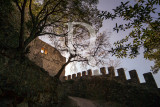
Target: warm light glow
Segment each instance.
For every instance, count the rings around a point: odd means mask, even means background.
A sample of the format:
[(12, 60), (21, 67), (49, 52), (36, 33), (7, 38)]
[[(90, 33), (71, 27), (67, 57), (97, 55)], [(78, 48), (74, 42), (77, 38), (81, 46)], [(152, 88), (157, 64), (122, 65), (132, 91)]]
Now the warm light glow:
[(41, 48), (41, 53), (44, 53), (44, 48)]
[(48, 53), (46, 49), (45, 52), (46, 55)]

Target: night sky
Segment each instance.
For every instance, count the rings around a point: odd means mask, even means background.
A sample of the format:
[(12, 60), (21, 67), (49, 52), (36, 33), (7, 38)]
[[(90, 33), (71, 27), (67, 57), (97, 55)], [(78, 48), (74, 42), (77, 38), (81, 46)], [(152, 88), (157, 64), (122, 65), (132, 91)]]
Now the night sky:
[[(134, 59), (130, 59), (126, 58), (125, 59), (121, 59), (122, 63), (121, 62), (121, 67), (123, 67), (127, 69), (126, 72), (127, 78), (130, 78), (128, 72), (129, 70), (133, 70), (133, 69), (137, 70), (139, 77), (141, 82), (144, 82), (143, 74), (147, 72), (151, 72), (150, 70), (150, 66), (152, 66), (154, 64), (153, 61), (145, 60), (143, 56), (143, 48), (141, 48), (141, 52), (139, 56), (138, 57)], [(113, 21), (109, 20), (105, 20), (103, 23), (103, 28), (102, 26), (101, 31), (107, 31), (112, 32), (111, 35), (110, 42), (113, 44), (115, 41), (119, 40), (124, 37), (130, 32), (128, 31), (122, 31), (118, 33), (117, 32), (113, 32), (113, 29), (112, 29), (115, 25), (115, 23), (120, 23), (118, 24), (125, 23), (122, 19), (117, 19)], [(105, 11), (107, 10), (108, 11), (112, 11), (116, 6), (120, 5), (121, 2), (125, 2), (128, 0), (100, 0), (99, 2), (98, 9)], [(153, 74), (158, 85), (159, 88), (160, 86), (160, 72), (156, 74)], [(136, 0), (130, 0), (131, 4), (132, 3), (136, 2)]]

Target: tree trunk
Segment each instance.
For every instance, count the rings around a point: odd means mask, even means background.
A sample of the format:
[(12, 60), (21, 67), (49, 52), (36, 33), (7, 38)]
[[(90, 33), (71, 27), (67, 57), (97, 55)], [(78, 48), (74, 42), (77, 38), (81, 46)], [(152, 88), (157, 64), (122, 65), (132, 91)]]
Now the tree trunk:
[(70, 62), (71, 61), (67, 61), (61, 68), (58, 72), (54, 77), (56, 77), (58, 80), (60, 76), (65, 68)]
[(56, 77), (58, 80), (60, 76), (63, 71), (67, 65), (71, 62), (74, 62), (70, 60), (78, 55), (74, 55), (70, 54), (70, 56), (68, 60), (61, 68), (58, 72), (54, 77)]
[(24, 0), (24, 1), (21, 12), (21, 18), (20, 29), (19, 42), (19, 46), (18, 50), (23, 51), (24, 49), (23, 50), (24, 46), (24, 36), (25, 22), (25, 9), (27, 1), (28, 0)]
[(30, 36), (25, 40), (24, 44), (24, 48), (26, 48), (29, 44), (30, 43), (37, 37), (33, 35), (32, 35)]

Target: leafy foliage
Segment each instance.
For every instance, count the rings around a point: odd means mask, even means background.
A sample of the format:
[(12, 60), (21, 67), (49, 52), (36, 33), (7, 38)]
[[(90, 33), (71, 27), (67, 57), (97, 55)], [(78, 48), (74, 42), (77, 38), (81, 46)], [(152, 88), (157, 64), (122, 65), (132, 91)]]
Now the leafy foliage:
[[(126, 21), (127, 23), (128, 24), (124, 24), (118, 25), (116, 22), (116, 26), (112, 29), (118, 33), (120, 30), (124, 31), (128, 29), (131, 29), (132, 31), (126, 37), (121, 40), (114, 43), (116, 47), (117, 48), (112, 49), (112, 53), (118, 57), (122, 57), (120, 58), (127, 57), (133, 58), (136, 57), (139, 53), (140, 46), (144, 48), (144, 58), (151, 60), (153, 60), (155, 63), (154, 67), (152, 67), (152, 69), (154, 72), (155, 73), (159, 71), (160, 69), (160, 14), (158, 10), (159, 9), (158, 7), (160, 4), (159, 0), (139, 0), (138, 2), (133, 5), (129, 4), (129, 1), (125, 3), (121, 2), (121, 5), (117, 7), (114, 9), (113, 10), (114, 13), (103, 11), (99, 16), (106, 19), (111, 19), (113, 20), (119, 17)], [(133, 41), (128, 43), (129, 39)]]
[(19, 14), (16, 13), (16, 10), (14, 6), (11, 2), (11, 0), (1, 0), (0, 3), (0, 26), (1, 24), (0, 29), (0, 47), (1, 47), (0, 49), (5, 47), (6, 48), (12, 48), (10, 47), (14, 48), (18, 47), (18, 35), (19, 25), (18, 27), (19, 19)]
[[(19, 59), (22, 61), (25, 54), (29, 52), (29, 47), (28, 45), (37, 37), (46, 35), (63, 37), (67, 35), (67, 32), (57, 32), (63, 30), (63, 27), (64, 23), (72, 22), (75, 21), (80, 22), (84, 22), (94, 26), (97, 31), (102, 25), (102, 20), (96, 16), (99, 12), (96, 5), (98, 2), (98, 0), (48, 0), (44, 0), (41, 2), (39, 2), (35, 0), (13, 0), (5, 1), (3, 0), (4, 4), (2, 3), (3, 4), (1, 10), (4, 15), (5, 16), (0, 18), (2, 19), (2, 24), (4, 23), (6, 27), (3, 28), (2, 35), (2, 39), (3, 37), (1, 44), (4, 44), (4, 46), (2, 45), (3, 50), (0, 51), (0, 53), (4, 55), (5, 56), (9, 56), (13, 59)], [(11, 48), (7, 49), (3, 47), (6, 47), (8, 45)], [(10, 56), (9, 54), (10, 52), (14, 53)], [(7, 15), (7, 19), (3, 18)], [(14, 44), (10, 44), (10, 41), (14, 42), (12, 43)], [(12, 13), (16, 12), (16, 14)], [(7, 33), (5, 32), (9, 32), (9, 34)], [(9, 35), (8, 37), (5, 35)], [(8, 7), (10, 8), (5, 8)]]
[[(81, 21), (86, 22), (97, 25), (98, 26), (97, 24), (99, 20), (98, 19), (95, 23), (91, 20), (92, 18), (98, 11), (95, 5), (98, 1), (99, 0), (86, 0), (88, 1), (80, 0), (82, 1), (74, 0), (67, 0), (69, 1), (61, 0), (45, 0), (42, 2), (37, 2), (33, 0), (13, 0), (19, 10), (18, 12), (21, 14), (21, 24), (19, 34), (19, 48), (26, 48), (30, 42), (36, 38), (36, 37), (46, 35), (46, 34), (54, 36), (66, 36), (66, 33), (62, 34), (58, 34), (55, 29), (60, 28), (61, 28), (62, 24), (69, 22), (76, 21)], [(24, 38), (27, 34), (27, 38), (26, 39)], [(28, 32), (23, 32), (26, 30)]]
[[(47, 72), (37, 66), (32, 62), (27, 59), (24, 54), (29, 51), (28, 44), (32, 41), (39, 36), (42, 36), (47, 34), (51, 36), (62, 36), (60, 37), (66, 36), (66, 32), (62, 34), (58, 33), (56, 29), (60, 29), (64, 27), (61, 27), (62, 23), (66, 23), (74, 21), (82, 21), (94, 25), (97, 31), (101, 27), (102, 23), (102, 19), (95, 17), (99, 12), (97, 9), (96, 5), (98, 2), (98, 0), (45, 0), (41, 3), (34, 0), (0, 0), (0, 24), (4, 26), (0, 26), (0, 68), (2, 68), (0, 71), (1, 80), (0, 83), (0, 97), (2, 98), (7, 96), (3, 96), (7, 91), (11, 91), (17, 94), (17, 96), (26, 97), (24, 98), (28, 101), (39, 103), (54, 103), (57, 101), (57, 96), (58, 80), (48, 75)], [(21, 61), (17, 60), (21, 58)]]

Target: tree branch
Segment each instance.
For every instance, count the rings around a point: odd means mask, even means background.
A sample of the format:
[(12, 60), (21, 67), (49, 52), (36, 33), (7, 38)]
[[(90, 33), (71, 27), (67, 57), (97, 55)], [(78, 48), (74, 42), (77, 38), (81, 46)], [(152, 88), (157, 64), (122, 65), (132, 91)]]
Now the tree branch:
[(39, 20), (41, 21), (37, 24), (40, 25), (41, 25), (41, 23), (45, 20), (47, 20), (48, 16), (54, 13), (56, 8), (57, 8), (57, 6), (63, 1), (61, 0), (53, 7), (53, 8), (51, 12), (47, 13), (42, 19), (43, 20)]
[(74, 61), (69, 61), (72, 62), (88, 62), (88, 60), (72, 60)]
[(48, 0), (41, 10), (36, 17), (36, 20), (38, 20), (38, 19), (41, 14), (46, 8), (50, 2), (50, 0)]
[(21, 21), (20, 30), (19, 43), (19, 49), (21, 50), (23, 48), (24, 44), (24, 29), (25, 15), (25, 9), (27, 1), (28, 0), (24, 0), (22, 7), (21, 14)]
[(49, 32), (45, 32), (38, 35), (38, 36), (51, 35), (60, 37), (64, 37), (67, 36), (68, 32), (67, 33), (58, 35), (59, 34)]
[(21, 5), (19, 5), (17, 0), (14, 0), (14, 3), (15, 1), (17, 8), (18, 6), (18, 8), (21, 13), (22, 10), (20, 6)]
[(34, 24), (34, 20), (35, 22), (32, 10), (32, 0), (30, 0), (29, 7), (29, 12), (32, 19), (32, 23)]

